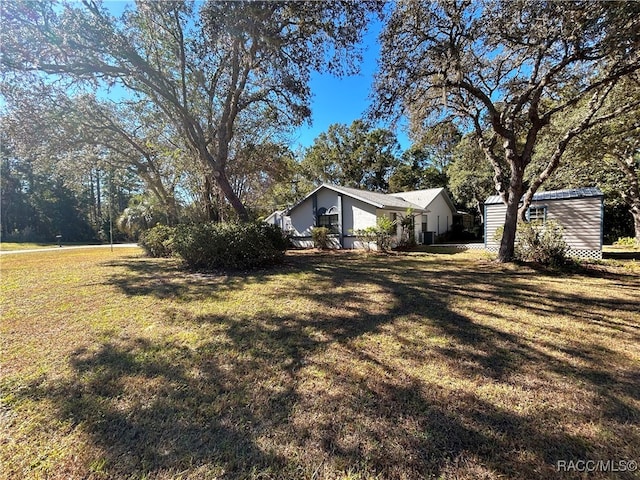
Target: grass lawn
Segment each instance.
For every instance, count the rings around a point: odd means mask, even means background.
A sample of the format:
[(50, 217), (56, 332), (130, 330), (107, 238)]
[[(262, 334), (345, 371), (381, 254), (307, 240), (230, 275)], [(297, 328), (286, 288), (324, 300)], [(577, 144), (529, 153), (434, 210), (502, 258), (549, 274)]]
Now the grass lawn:
[(640, 461), (640, 262), (605, 261), (588, 269), (562, 272), (491, 263), (482, 252), (383, 256), (344, 252), (292, 252), (282, 268), (250, 274), (210, 275), (181, 272), (174, 260), (144, 258), (138, 249), (67, 250), (55, 256), (37, 253), (1, 257), (0, 478), (95, 479), (331, 478), (456, 479), (638, 478), (638, 472), (557, 472), (557, 461), (583, 460)]
[(36, 249), (57, 247), (59, 245), (56, 243), (28, 243), (26, 242), (22, 243), (4, 242), (0, 242), (0, 251), (11, 251), (27, 249)]

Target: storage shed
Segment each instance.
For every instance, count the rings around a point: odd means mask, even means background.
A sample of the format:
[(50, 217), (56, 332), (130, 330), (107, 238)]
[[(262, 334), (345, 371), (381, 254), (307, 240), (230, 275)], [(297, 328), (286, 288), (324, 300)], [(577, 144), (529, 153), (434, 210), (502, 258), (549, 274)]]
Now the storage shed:
[[(583, 188), (541, 192), (534, 194), (533, 199), (527, 213), (527, 218), (532, 221), (537, 220), (544, 222), (551, 219), (557, 221), (564, 229), (564, 238), (570, 248), (568, 255), (579, 258), (602, 258), (603, 230), (603, 194), (599, 189), (592, 187)], [(494, 238), (496, 230), (505, 224), (506, 208), (499, 195), (487, 197), (484, 205), (485, 229), (484, 233), (485, 243), (485, 248), (490, 251), (497, 251), (500, 245)]]

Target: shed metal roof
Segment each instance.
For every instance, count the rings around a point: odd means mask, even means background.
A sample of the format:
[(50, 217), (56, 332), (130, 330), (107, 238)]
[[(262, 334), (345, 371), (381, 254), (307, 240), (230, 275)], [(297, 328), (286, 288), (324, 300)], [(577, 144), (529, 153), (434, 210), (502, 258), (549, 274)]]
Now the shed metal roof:
[[(538, 192), (533, 195), (532, 201), (536, 202), (539, 201), (546, 201), (597, 197), (602, 197), (603, 195), (602, 191), (595, 187), (586, 187), (582, 188)], [(498, 195), (488, 196), (484, 204), (498, 204), (503, 203), (501, 197)]]

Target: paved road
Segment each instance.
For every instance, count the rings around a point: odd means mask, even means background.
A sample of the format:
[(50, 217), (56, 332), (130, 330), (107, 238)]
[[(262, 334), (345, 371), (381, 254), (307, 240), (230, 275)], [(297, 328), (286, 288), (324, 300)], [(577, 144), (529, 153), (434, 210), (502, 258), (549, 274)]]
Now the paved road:
[[(74, 249), (104, 248), (108, 248), (112, 247), (108, 244), (104, 245), (90, 245), (72, 246), (52, 247), (48, 247), (35, 249), (13, 250), (4, 251), (0, 251), (0, 255), (16, 254), (21, 253), (48, 252), (57, 251), (57, 252)], [(137, 247), (137, 244), (133, 243), (126, 244), (114, 244), (113, 247), (116, 248), (128, 248)]]

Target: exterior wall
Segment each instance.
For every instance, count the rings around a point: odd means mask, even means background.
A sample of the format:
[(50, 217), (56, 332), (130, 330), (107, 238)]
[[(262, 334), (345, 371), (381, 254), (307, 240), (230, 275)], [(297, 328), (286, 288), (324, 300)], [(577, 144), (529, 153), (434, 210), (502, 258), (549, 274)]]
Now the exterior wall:
[(343, 215), (344, 235), (352, 235), (353, 231), (377, 225), (376, 224), (376, 208), (373, 206), (348, 196), (343, 196)]
[(292, 230), (291, 221), (290, 217), (286, 216), (281, 212), (275, 212), (270, 215), (264, 221), (265, 223), (275, 225), (281, 228), (284, 232), (288, 232)]
[(453, 222), (453, 216), (455, 212), (453, 212), (440, 193), (430, 204), (426, 206), (427, 214), (427, 231), (433, 232), (437, 235), (443, 234), (449, 231)]
[[(352, 231), (376, 225), (376, 207), (348, 196), (342, 195), (342, 218), (343, 248), (361, 248)], [(314, 224), (313, 211), (313, 198), (308, 198), (291, 212), (292, 242), (298, 248), (310, 248), (314, 246), (311, 237), (311, 232)], [(323, 208), (327, 209), (339, 206), (338, 193), (327, 189), (322, 189), (317, 192), (317, 209)], [(341, 248), (338, 236), (332, 239), (334, 248)]]
[(485, 245), (488, 250), (495, 251), (499, 250), (499, 242), (494, 241), (494, 237), (496, 230), (504, 225), (506, 214), (506, 205), (501, 203), (497, 204), (485, 205), (485, 222), (484, 227)]
[(572, 249), (581, 250), (601, 250), (602, 246), (601, 229), (601, 199), (597, 197), (572, 199), (561, 201), (549, 201), (533, 202), (531, 206), (547, 206), (547, 214), (546, 218), (556, 220), (564, 229), (564, 237), (566, 242)]
[(311, 237), (311, 229), (314, 224), (312, 199), (308, 198), (301, 204), (296, 207), (290, 214), (292, 233), (294, 237)]
[[(587, 197), (574, 199), (552, 200), (544, 200), (531, 203), (531, 207), (546, 207), (546, 220), (556, 220), (564, 229), (564, 238), (570, 248), (569, 255), (595, 257), (590, 252), (596, 251), (600, 252), (602, 248), (602, 220), (601, 197)], [(485, 245), (488, 250), (497, 251), (499, 244), (493, 240), (496, 229), (503, 226), (507, 207), (503, 204), (486, 205), (485, 214)]]

